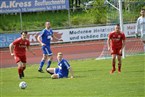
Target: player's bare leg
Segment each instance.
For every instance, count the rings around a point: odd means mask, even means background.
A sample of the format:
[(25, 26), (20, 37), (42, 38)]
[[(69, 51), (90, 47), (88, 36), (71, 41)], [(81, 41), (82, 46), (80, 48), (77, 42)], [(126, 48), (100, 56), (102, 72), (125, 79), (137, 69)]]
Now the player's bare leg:
[(54, 74), (50, 77), (53, 79), (59, 79), (59, 75), (58, 74)]
[(110, 74), (114, 73), (116, 70), (115, 66), (116, 62), (116, 55), (114, 54), (112, 54), (112, 71), (111, 69)]
[(54, 79), (58, 79), (59, 77), (59, 75), (58, 74), (54, 74), (55, 68), (47, 68), (46, 70), (50, 75), (51, 73), (51, 78)]
[(122, 66), (121, 60), (121, 56), (119, 55), (117, 56), (118, 62), (118, 73), (121, 73), (121, 64)]
[(55, 68), (47, 68), (46, 70), (49, 74), (53, 75), (51, 74), (55, 74), (54, 73)]

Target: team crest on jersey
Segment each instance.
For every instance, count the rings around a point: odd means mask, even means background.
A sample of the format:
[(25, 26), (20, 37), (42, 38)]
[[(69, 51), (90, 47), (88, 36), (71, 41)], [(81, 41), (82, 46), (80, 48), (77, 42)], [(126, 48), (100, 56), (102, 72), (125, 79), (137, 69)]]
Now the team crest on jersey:
[(118, 35), (119, 40), (121, 37), (121, 35)]
[(58, 65), (59, 69), (62, 69), (61, 65), (62, 65), (61, 63), (59, 67)]
[(25, 42), (25, 45), (27, 45), (27, 42)]
[(23, 43), (21, 42), (19, 45), (19, 47), (24, 48), (26, 48), (27, 42)]
[(52, 35), (52, 31), (50, 31), (50, 35)]

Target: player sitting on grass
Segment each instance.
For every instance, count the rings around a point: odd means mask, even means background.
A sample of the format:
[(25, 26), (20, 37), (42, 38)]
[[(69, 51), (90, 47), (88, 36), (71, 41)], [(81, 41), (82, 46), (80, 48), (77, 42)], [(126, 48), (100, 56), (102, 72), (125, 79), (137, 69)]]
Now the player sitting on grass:
[(67, 61), (67, 59), (66, 61), (63, 57), (63, 55), (60, 51), (57, 55), (58, 64), (58, 68), (47, 68), (46, 71), (51, 74), (51, 78), (53, 79), (66, 78), (68, 77), (69, 71), (71, 75), (71, 78), (73, 78), (73, 73), (72, 69)]

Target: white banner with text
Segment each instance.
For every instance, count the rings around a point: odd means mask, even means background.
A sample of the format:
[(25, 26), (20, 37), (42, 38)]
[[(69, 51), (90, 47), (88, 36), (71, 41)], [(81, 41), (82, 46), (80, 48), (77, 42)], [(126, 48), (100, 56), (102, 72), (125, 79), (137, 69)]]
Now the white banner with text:
[[(114, 25), (110, 25), (112, 26), (102, 26), (94, 27), (78, 28), (69, 29), (57, 30), (52, 30), (54, 31), (54, 35), (58, 38), (63, 40), (63, 42), (70, 42), (81, 41), (94, 40), (107, 39), (109, 33), (114, 30)], [(133, 24), (124, 24), (124, 32), (126, 36), (127, 37), (131, 37), (135, 36), (135, 23)], [(34, 45), (38, 44), (38, 43), (37, 39), (36, 39), (39, 33), (40, 32), (29, 32), (29, 39), (32, 45)], [(54, 40), (52, 40), (52, 43), (57, 43), (60, 41)]]

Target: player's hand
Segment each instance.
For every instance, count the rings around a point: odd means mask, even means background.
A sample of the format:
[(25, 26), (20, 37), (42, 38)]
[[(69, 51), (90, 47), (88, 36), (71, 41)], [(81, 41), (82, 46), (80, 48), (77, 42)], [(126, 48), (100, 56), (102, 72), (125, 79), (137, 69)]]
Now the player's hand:
[(122, 49), (118, 52), (121, 54), (122, 54)]
[(110, 50), (110, 47), (108, 47), (108, 50)]
[(14, 56), (14, 53), (11, 53), (11, 56)]
[(45, 46), (47, 44), (42, 43), (41, 46)]

